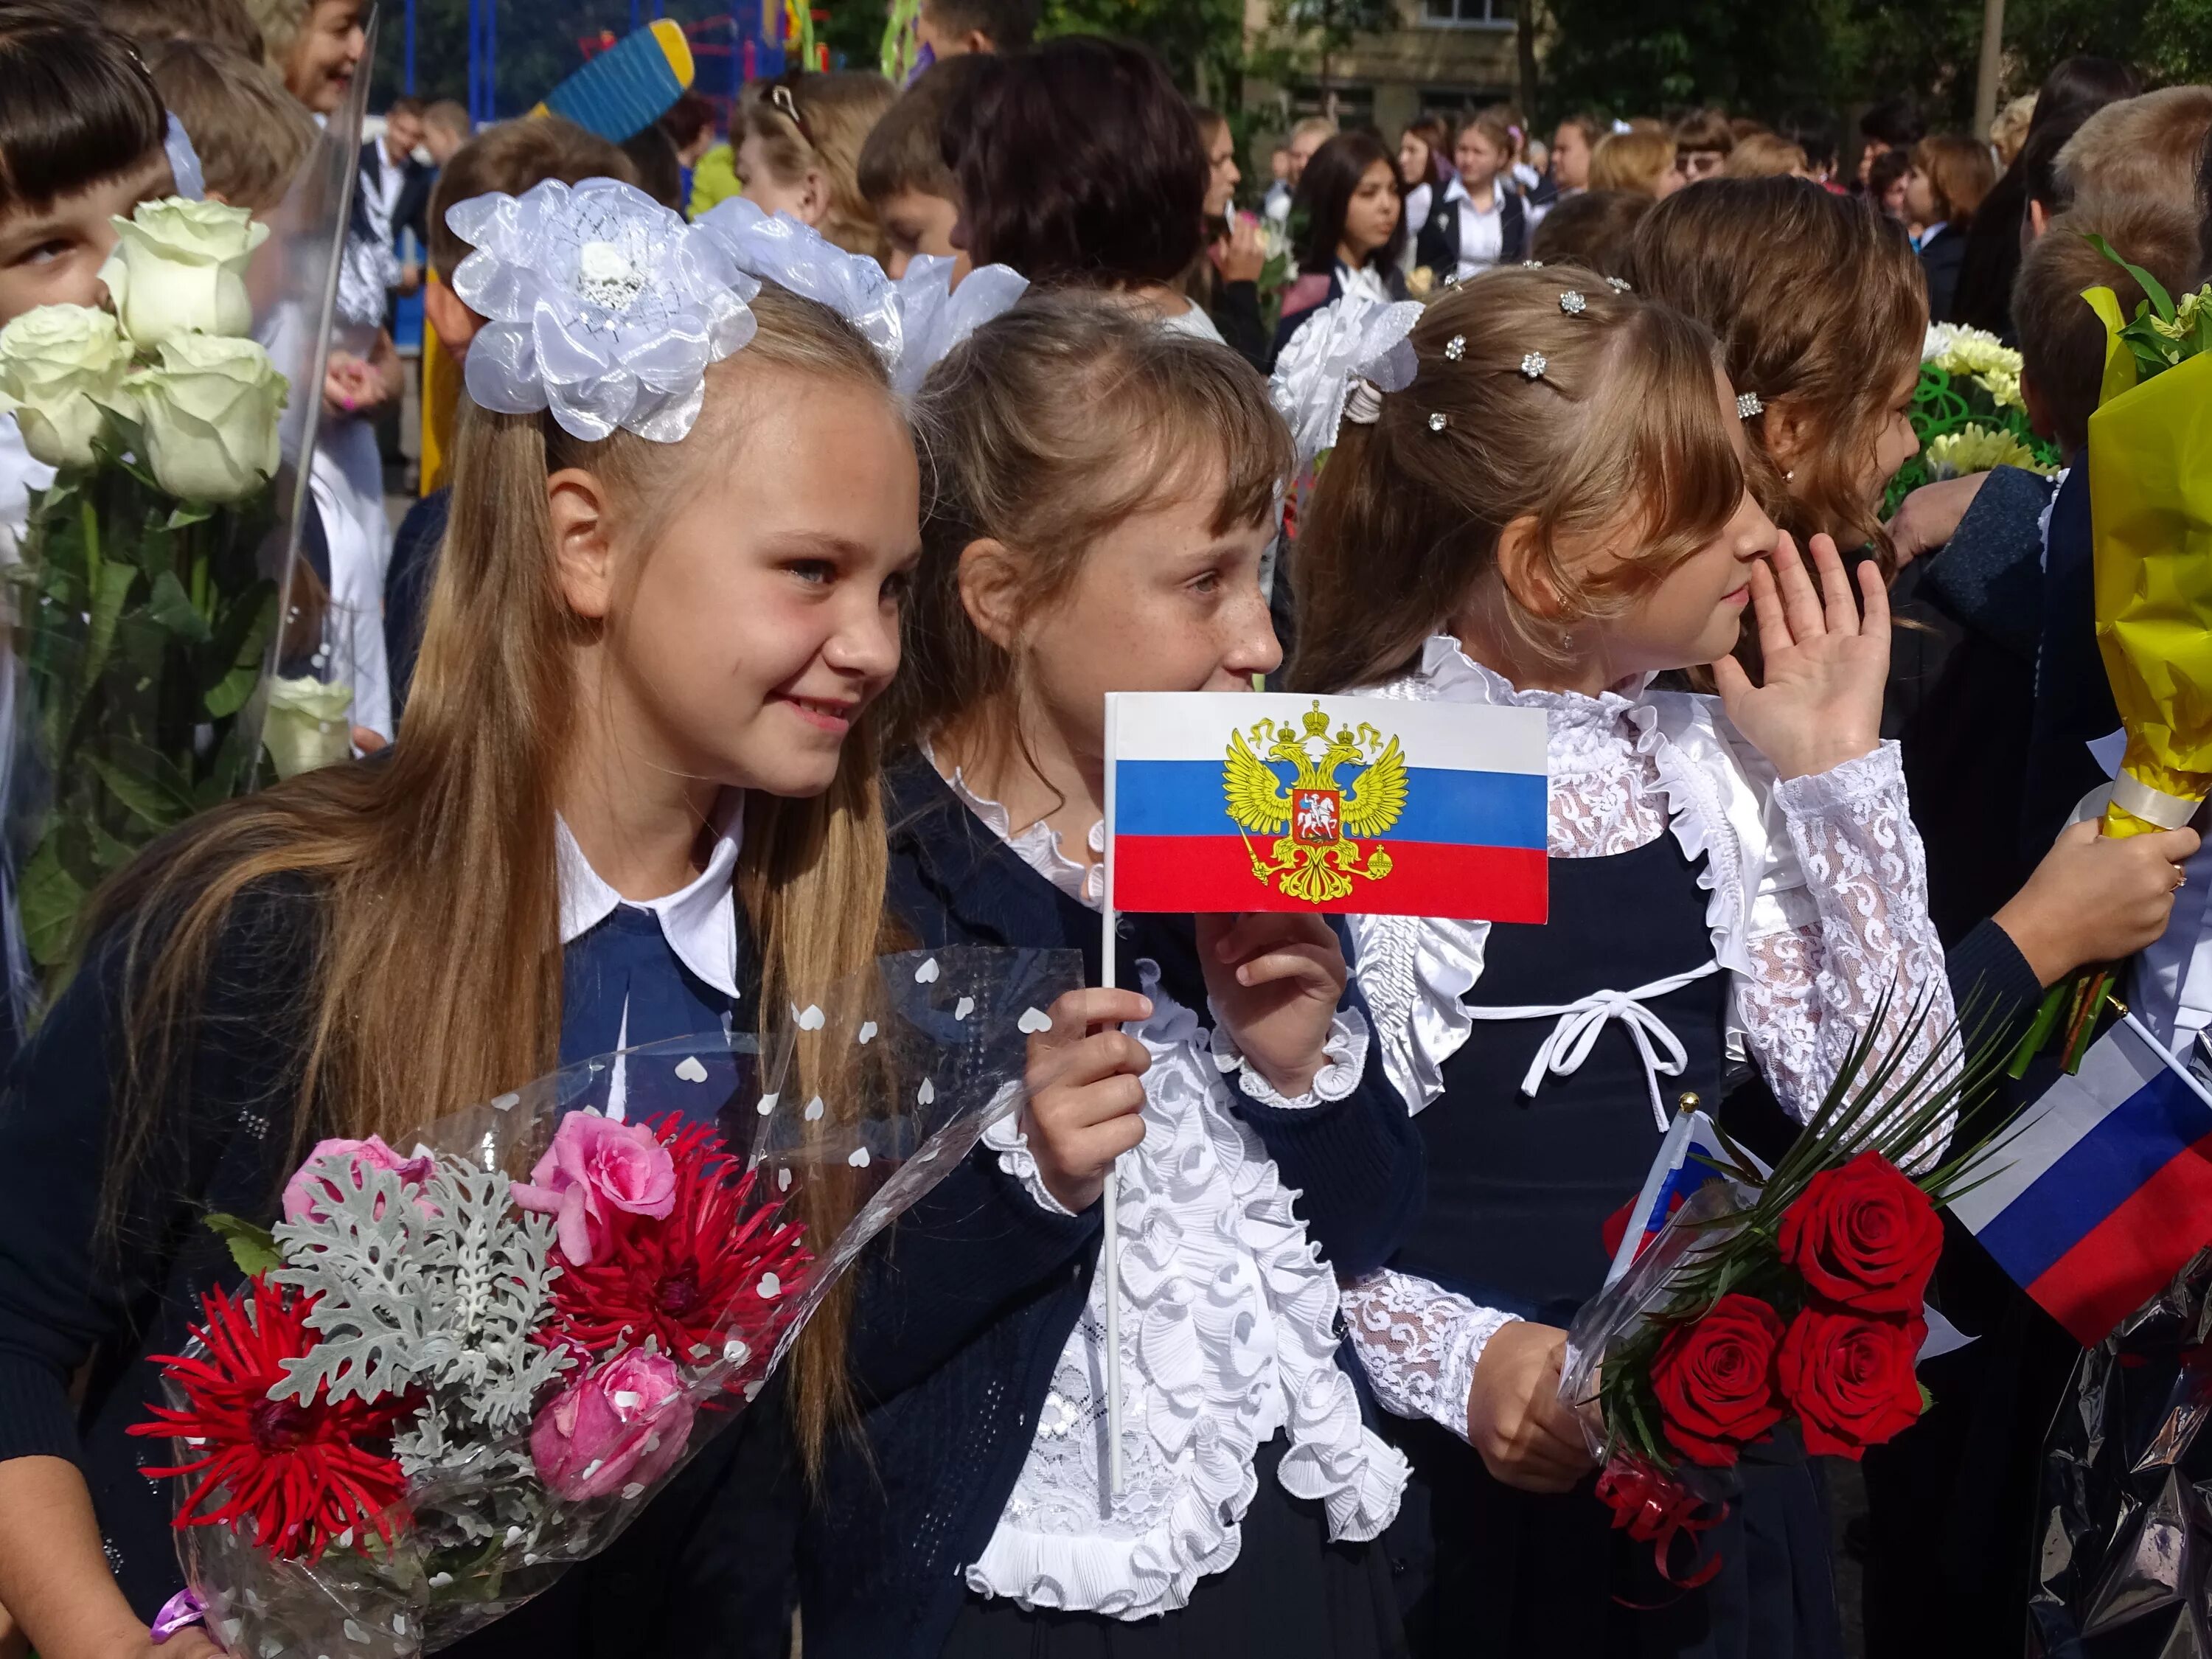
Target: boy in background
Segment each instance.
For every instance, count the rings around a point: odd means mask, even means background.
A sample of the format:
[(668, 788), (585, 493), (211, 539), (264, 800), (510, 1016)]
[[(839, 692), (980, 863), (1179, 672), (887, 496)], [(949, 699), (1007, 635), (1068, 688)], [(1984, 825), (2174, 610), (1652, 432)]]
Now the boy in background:
[(317, 139), (317, 131), (311, 118), (260, 59), (204, 40), (173, 37), (149, 54), (151, 76), (164, 103), (184, 125), (201, 161), (207, 199), (246, 209), (259, 217), (281, 204)]
[(944, 112), (962, 94), (973, 76), (973, 65), (960, 58), (934, 64), (890, 106), (872, 129), (858, 156), (857, 180), (890, 246), (884, 264), (894, 281), (902, 276), (913, 258), (922, 255), (954, 258), (953, 283), (956, 287), (971, 267), (967, 251), (955, 247), (951, 236), (960, 213), (957, 185), (943, 156), (939, 135)]
[(392, 719), (397, 727), (411, 681), (447, 514), (442, 455), (432, 435), (453, 432), (461, 374), (470, 344), (484, 323), (448, 286), (453, 271), (471, 250), (446, 222), (447, 210), (456, 203), (495, 191), (516, 197), (549, 179), (572, 185), (596, 176), (636, 183), (635, 168), (620, 149), (559, 117), (545, 116), (510, 120), (489, 127), (458, 149), (444, 166), (430, 196), (426, 250), (428, 264), (422, 291), (425, 318), (440, 362), (425, 363), (423, 410), (423, 496), (409, 511), (397, 532), (385, 581), (384, 632), (391, 676)]
[(1038, 0), (921, 0), (916, 27), (917, 42), (937, 63), (964, 54), (1003, 52), (1020, 50), (1030, 45), (1038, 20)]

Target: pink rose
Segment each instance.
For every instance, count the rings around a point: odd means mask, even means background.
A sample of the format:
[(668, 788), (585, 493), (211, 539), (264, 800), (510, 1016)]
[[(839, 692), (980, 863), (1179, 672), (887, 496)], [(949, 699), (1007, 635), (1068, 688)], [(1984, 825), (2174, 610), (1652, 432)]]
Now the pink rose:
[(395, 1172), (410, 1190), (417, 1189), (434, 1173), (434, 1159), (427, 1153), (404, 1158), (378, 1136), (365, 1139), (327, 1139), (319, 1142), (285, 1187), (282, 1197), (282, 1212), (288, 1221), (324, 1219), (323, 1205), (337, 1203), (343, 1195), (342, 1183), (356, 1193), (365, 1188), (364, 1171), (373, 1169)]
[(611, 1212), (620, 1211), (664, 1219), (673, 1208), (676, 1182), (672, 1157), (648, 1127), (615, 1121), (592, 1112), (574, 1112), (562, 1119), (550, 1148), (532, 1170), (530, 1183), (514, 1182), (512, 1197), (521, 1209), (556, 1217), (559, 1250), (571, 1265), (589, 1266), (602, 1244)]
[(541, 1412), (532, 1427), (531, 1450), (538, 1474), (558, 1498), (573, 1503), (605, 1497), (635, 1486), (649, 1488), (673, 1467), (688, 1443), (696, 1410), (671, 1359), (659, 1352), (635, 1349), (574, 1380)]

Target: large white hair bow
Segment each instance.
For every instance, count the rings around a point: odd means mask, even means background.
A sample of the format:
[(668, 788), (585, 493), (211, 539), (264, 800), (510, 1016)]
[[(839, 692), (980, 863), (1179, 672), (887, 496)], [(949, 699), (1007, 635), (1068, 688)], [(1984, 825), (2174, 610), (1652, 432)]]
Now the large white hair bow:
[[(1417, 301), (1390, 302), (1356, 289), (1311, 314), (1286, 343), (1276, 364), (1270, 384), (1271, 401), (1292, 429), (1301, 471), (1318, 454), (1333, 447), (1355, 387), (1364, 381), (1382, 392), (1397, 392), (1413, 383), (1418, 361), (1407, 338), (1425, 310)], [(1371, 422), (1379, 411), (1378, 403), (1352, 416)]]
[(702, 406), (704, 371), (750, 342), (757, 327), (748, 305), (759, 283), (738, 270), (722, 245), (629, 184), (594, 178), (571, 187), (556, 180), (542, 181), (519, 198), (495, 192), (454, 204), (446, 216), (450, 228), (475, 248), (452, 274), (454, 294), (489, 322), (470, 344), (465, 374), (469, 394), (481, 407), (507, 414), (550, 410), (562, 428), (580, 438), (598, 441), (620, 427), (653, 441), (674, 442), (689, 434)]
[(898, 392), (908, 396), (917, 391), (928, 371), (977, 326), (1008, 309), (1027, 288), (1027, 280), (1003, 264), (975, 268), (956, 289), (951, 285), (952, 258), (917, 257), (895, 283), (874, 258), (847, 252), (789, 214), (766, 215), (756, 204), (737, 197), (718, 204), (698, 221), (698, 228), (716, 239), (741, 271), (824, 304), (850, 322), (877, 349)]

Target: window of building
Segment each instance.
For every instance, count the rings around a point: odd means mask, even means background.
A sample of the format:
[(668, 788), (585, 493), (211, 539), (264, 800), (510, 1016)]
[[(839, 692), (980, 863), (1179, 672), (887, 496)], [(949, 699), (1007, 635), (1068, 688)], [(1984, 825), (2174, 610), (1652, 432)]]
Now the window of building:
[(1437, 27), (1510, 27), (1516, 20), (1518, 0), (1422, 0), (1421, 20), (1425, 26)]

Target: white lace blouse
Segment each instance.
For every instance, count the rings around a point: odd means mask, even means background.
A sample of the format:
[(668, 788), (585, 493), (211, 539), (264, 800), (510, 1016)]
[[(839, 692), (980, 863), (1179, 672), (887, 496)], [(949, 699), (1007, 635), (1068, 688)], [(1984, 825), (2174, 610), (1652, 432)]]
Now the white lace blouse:
[[(1784, 781), (1723, 716), (1717, 698), (1648, 690), (1648, 678), (1597, 695), (1522, 692), (1439, 635), (1427, 641), (1419, 669), (1374, 695), (1541, 708), (1549, 715), (1549, 852), (1552, 858), (1607, 857), (1645, 846), (1671, 829), (1686, 857), (1699, 860), (1716, 963), (1731, 976), (1728, 1042), (1732, 1056), (1753, 1058), (1780, 1103), (1802, 1122), (1817, 1109), (1850, 1047), (1881, 1009), (1884, 1036), (1893, 1044), (1927, 1000), (1900, 1077), (1948, 1036), (1954, 1012), (1940, 944), (1928, 914), (1924, 855), (1909, 811), (1898, 747), (1893, 742), (1822, 775)], [(1381, 1063), (1416, 1114), (1443, 1093), (1442, 1066), (1467, 1041), (1474, 1023), (1462, 1000), (1481, 975), (1488, 924), (1423, 918), (1352, 917), (1358, 979), (1370, 1003)], [(1384, 1406), (1398, 1415), (1431, 1418), (1464, 1437), (1468, 1382), (1484, 1346), (1511, 1317), (1413, 1276), (1385, 1270), (1346, 1288), (1343, 1300), (1357, 1349)]]
[[(1356, 1014), (1340, 1015), (1310, 1095), (1286, 1102), (1233, 1054), (1217, 1050), (1195, 1014), (1162, 994), (1152, 963), (1139, 964), (1154, 1016), (1130, 1030), (1149, 1049), (1144, 1141), (1117, 1164), (1123, 1493), (1111, 1498), (1107, 1480), (1104, 1275), (1094, 1273), (1087, 1304), (1060, 1355), (1029, 1453), (994, 1534), (964, 1578), (973, 1591), (1046, 1607), (1134, 1620), (1183, 1607), (1200, 1577), (1230, 1567), (1241, 1550), (1241, 1522), (1257, 1489), (1256, 1449), (1287, 1430), (1278, 1479), (1291, 1495), (1322, 1504), (1333, 1538), (1373, 1539), (1394, 1517), (1408, 1470), (1401, 1455), (1363, 1424), (1353, 1381), (1335, 1363), (1338, 1291), (1256, 1133), (1231, 1112), (1225, 1077), (1232, 1070), (1254, 1097), (1289, 1108), (1344, 1097), (1358, 1085), (1367, 1059), (1368, 1030)], [(954, 793), (1036, 871), (1095, 908), (1097, 886), (1046, 829), (1011, 835), (1006, 810), (972, 792), (955, 772)], [(1040, 1206), (1065, 1213), (1043, 1184), (1018, 1122), (1009, 1118), (987, 1132), (986, 1141)]]

